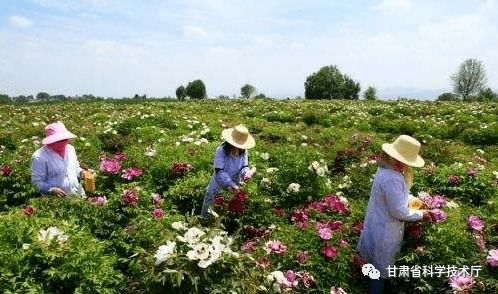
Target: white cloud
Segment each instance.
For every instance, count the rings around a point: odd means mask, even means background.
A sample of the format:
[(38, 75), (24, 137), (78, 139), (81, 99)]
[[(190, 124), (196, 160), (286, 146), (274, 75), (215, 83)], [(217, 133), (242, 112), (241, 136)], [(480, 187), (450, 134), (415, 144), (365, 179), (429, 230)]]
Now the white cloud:
[(219, 41), (223, 39), (223, 35), (219, 32), (214, 31), (210, 31), (200, 26), (187, 25), (183, 27), (183, 30), (184, 36), (190, 39), (202, 39), (212, 41)]
[(26, 18), (21, 16), (12, 16), (9, 18), (9, 22), (11, 26), (20, 29), (24, 29), (30, 27), (32, 24), (32, 22)]
[(372, 8), (382, 10), (407, 10), (411, 8), (411, 1), (409, 0), (383, 0)]

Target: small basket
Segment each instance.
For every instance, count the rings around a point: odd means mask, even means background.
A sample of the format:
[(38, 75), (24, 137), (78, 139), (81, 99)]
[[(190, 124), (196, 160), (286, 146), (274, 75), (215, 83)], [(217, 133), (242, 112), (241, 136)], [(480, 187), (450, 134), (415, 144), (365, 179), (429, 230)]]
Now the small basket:
[(95, 176), (92, 172), (88, 171), (83, 171), (83, 187), (85, 191), (86, 192), (91, 193), (95, 192)]

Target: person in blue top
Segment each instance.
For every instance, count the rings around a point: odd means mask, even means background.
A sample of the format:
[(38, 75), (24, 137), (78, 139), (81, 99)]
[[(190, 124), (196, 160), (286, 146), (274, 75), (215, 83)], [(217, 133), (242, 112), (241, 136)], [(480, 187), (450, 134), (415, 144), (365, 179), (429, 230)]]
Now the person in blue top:
[(394, 265), (397, 254), (400, 250), (404, 232), (404, 221), (433, 220), (430, 212), (426, 210), (417, 210), (408, 208), (409, 194), (409, 187), (411, 183), (411, 167), (421, 167), (426, 163), (419, 155), (420, 143), (415, 139), (406, 135), (401, 135), (391, 144), (386, 143), (382, 145), (383, 154), (373, 182), (362, 231), (357, 246), (359, 253), (380, 272), (380, 279), (370, 279), (369, 293), (383, 293), (384, 279), (388, 278), (388, 267)]
[(227, 189), (233, 192), (239, 190), (241, 181), (249, 181), (252, 177), (254, 171), (248, 168), (248, 152), (247, 150), (255, 146), (255, 140), (246, 127), (242, 125), (238, 125), (233, 128), (229, 128), (222, 131), (222, 136), (225, 142), (216, 149), (214, 157), (214, 173), (208, 186), (206, 194), (204, 198), (201, 214), (203, 218), (207, 218), (209, 206), (213, 203), (214, 198), (221, 189)]

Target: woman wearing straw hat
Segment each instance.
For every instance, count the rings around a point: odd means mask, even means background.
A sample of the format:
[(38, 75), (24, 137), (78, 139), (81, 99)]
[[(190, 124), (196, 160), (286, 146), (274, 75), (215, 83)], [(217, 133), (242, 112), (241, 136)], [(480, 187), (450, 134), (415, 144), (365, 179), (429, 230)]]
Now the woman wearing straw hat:
[(32, 172), (31, 176), (32, 182), (42, 194), (63, 197), (73, 195), (86, 196), (83, 188), (79, 181), (80, 175), (83, 170), (80, 166), (73, 146), (69, 144), (69, 140), (77, 136), (67, 130), (62, 122), (49, 123), (45, 128), (45, 137), (42, 141), (43, 146), (34, 152), (31, 163)]
[(429, 222), (432, 218), (430, 212), (425, 210), (414, 210), (408, 208), (409, 190), (411, 183), (411, 167), (420, 167), (424, 166), (424, 160), (419, 156), (420, 144), (416, 139), (406, 135), (401, 135), (391, 144), (382, 144), (383, 155), (373, 182), (362, 232), (358, 242), (357, 248), (361, 255), (380, 272), (380, 279), (371, 279), (369, 285), (370, 293), (382, 293), (384, 285), (384, 279), (388, 278), (388, 267), (394, 265), (396, 256), (400, 249), (403, 237), (404, 229), (403, 221), (414, 221), (425, 220)]
[(208, 207), (212, 204), (214, 197), (218, 192), (221, 187), (233, 191), (240, 190), (239, 184), (241, 179), (244, 181), (250, 181), (254, 171), (248, 168), (248, 154), (247, 150), (255, 146), (255, 140), (244, 125), (238, 125), (233, 128), (226, 129), (222, 131), (222, 136), (225, 142), (216, 149), (214, 157), (214, 165), (215, 171), (208, 186), (202, 207), (201, 216), (205, 218), (208, 214)]

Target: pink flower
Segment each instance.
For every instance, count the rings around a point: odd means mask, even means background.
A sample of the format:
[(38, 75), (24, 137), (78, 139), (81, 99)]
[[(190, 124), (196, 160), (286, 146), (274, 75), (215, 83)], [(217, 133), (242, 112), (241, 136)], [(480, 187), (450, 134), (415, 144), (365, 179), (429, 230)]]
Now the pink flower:
[(321, 227), (318, 229), (318, 233), (321, 239), (324, 240), (330, 240), (332, 236), (332, 232), (330, 228), (327, 226), (323, 227)]
[(337, 287), (332, 287), (330, 291), (330, 294), (347, 294), (341, 287), (335, 288)]
[(153, 211), (153, 216), (157, 219), (161, 219), (164, 215), (165, 214), (163, 210), (164, 209), (159, 208), (155, 208)]
[(35, 208), (31, 206), (28, 206), (24, 208), (23, 207), (22, 211), (25, 216), (31, 217), (35, 212)]
[(494, 250), (490, 250), (486, 260), (486, 262), (489, 266), (494, 267), (498, 267), (498, 249), (492, 249)]
[(130, 167), (123, 171), (123, 173), (122, 178), (130, 181), (131, 180), (143, 174), (143, 170), (141, 168), (135, 167)]
[(151, 196), (152, 201), (155, 206), (157, 206), (161, 205), (161, 204), (163, 200), (162, 198), (161, 200), (161, 195), (157, 194), (158, 193), (153, 193)]
[(114, 154), (113, 158), (115, 159), (113, 160), (116, 160), (120, 162), (126, 160), (127, 158), (126, 154), (123, 153), (123, 152), (119, 152), (115, 154)]
[(337, 213), (344, 214), (349, 212), (349, 211), (347, 207), (347, 204), (341, 200), (338, 196), (334, 195), (327, 195), (322, 199), (327, 208), (334, 212), (339, 212)]
[(276, 240), (271, 240), (265, 243), (265, 251), (269, 254), (273, 252), (277, 254), (282, 255), (287, 251), (287, 247), (280, 241)]
[(470, 168), (466, 170), (468, 171), (466, 172), (469, 177), (476, 177), (477, 175), (477, 170), (474, 168)]
[(342, 239), (339, 241), (339, 246), (343, 248), (345, 248), (349, 246), (349, 244), (346, 240)]
[(477, 231), (482, 231), (484, 228), (484, 223), (478, 216), (472, 215), (468, 217), (467, 224), (470, 229)]
[(301, 282), (302, 282), (304, 287), (306, 288), (310, 288), (314, 286), (315, 284), (315, 280), (313, 276), (310, 273), (306, 272), (300, 272), (299, 274)]
[(472, 276), (464, 275), (456, 275), (449, 278), (449, 284), (455, 292), (456, 291), (464, 291), (471, 290), (473, 286), (474, 282)]
[(459, 184), (461, 179), (460, 178), (458, 175), (451, 175), (448, 177), (448, 181), (450, 184), (457, 185)]
[(241, 247), (241, 251), (244, 252), (252, 252), (256, 251), (257, 247), (255, 246), (257, 245), (255, 241), (250, 241), (252, 240), (245, 242)]
[(89, 202), (98, 206), (102, 206), (107, 203), (107, 198), (104, 196), (98, 196), (96, 197), (92, 197), (88, 198)]
[(191, 164), (185, 163), (174, 163), (171, 168), (171, 170), (174, 174), (179, 175), (183, 175), (190, 171), (193, 167)]
[(298, 286), (298, 278), (297, 274), (293, 271), (292, 270), (288, 270), (288, 271), (284, 273), (286, 280), (281, 286), (284, 286), (281, 288), (288, 289), (294, 288)]
[(426, 204), (429, 209), (438, 209), (442, 208), (446, 205), (447, 201), (443, 196), (439, 195), (430, 196), (429, 194), (425, 193), (421, 194), (419, 194), (419, 198)]
[(126, 189), (125, 191), (124, 189), (123, 195), (121, 200), (123, 204), (124, 204), (132, 206), (136, 206), (138, 202), (138, 197), (135, 190), (133, 189)]
[(120, 169), (120, 162), (116, 160), (109, 160), (105, 158), (102, 158), (100, 164), (100, 170), (103, 172), (114, 174), (118, 174)]
[(358, 235), (360, 235), (363, 229), (363, 222), (358, 222), (354, 224), (353, 224), (351, 228), (352, 232)]
[(422, 245), (418, 245), (417, 247), (416, 245), (415, 252), (419, 255), (424, 255), (425, 253), (425, 247)]
[(0, 174), (4, 176), (8, 176), (12, 173), (12, 169), (9, 165), (5, 164), (0, 167)]
[(432, 216), (436, 223), (440, 223), (445, 221), (447, 218), (447, 216), (445, 212), (439, 209), (433, 209), (429, 212), (431, 212)]
[(321, 252), (327, 260), (333, 260), (337, 257), (338, 253), (336, 248), (332, 246), (328, 245), (327, 245), (322, 248)]
[(486, 250), (486, 241), (485, 241), (483, 233), (478, 231), (473, 231), (472, 234), (475, 243), (479, 248), (481, 252), (485, 252)]
[(310, 257), (307, 251), (299, 251), (296, 256), (296, 259), (300, 264), (304, 264), (308, 261)]

